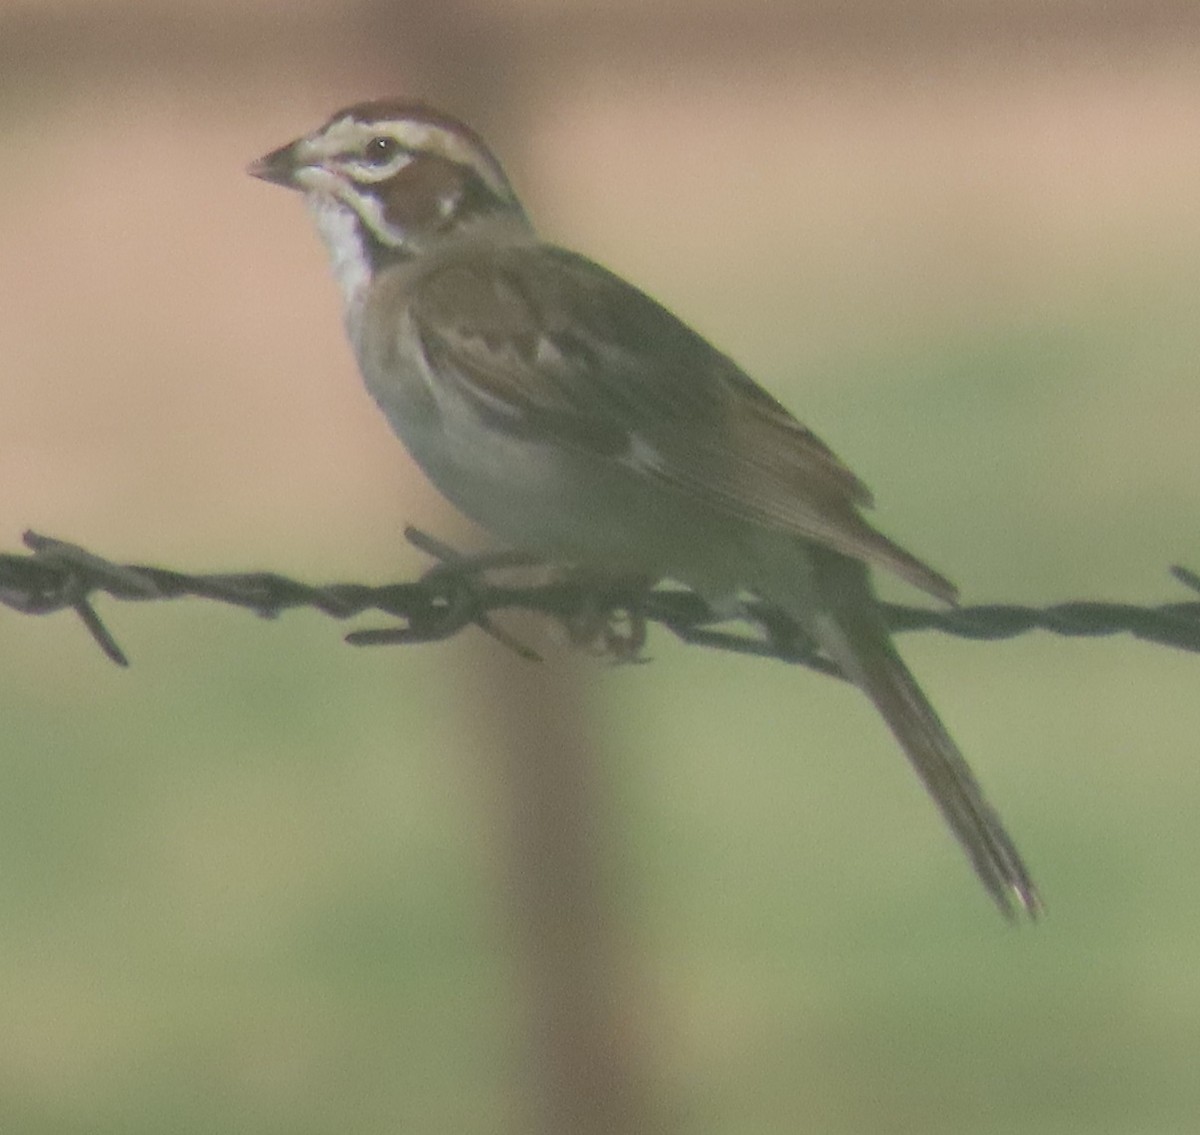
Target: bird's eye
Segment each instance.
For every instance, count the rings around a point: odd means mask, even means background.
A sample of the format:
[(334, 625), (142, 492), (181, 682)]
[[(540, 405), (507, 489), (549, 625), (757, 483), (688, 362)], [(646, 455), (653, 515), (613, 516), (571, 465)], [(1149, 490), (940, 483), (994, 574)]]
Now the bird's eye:
[(400, 144), (395, 137), (387, 135), (381, 135), (373, 138), (365, 145), (364, 156), (366, 161), (373, 165), (379, 166), (387, 164), (400, 150)]

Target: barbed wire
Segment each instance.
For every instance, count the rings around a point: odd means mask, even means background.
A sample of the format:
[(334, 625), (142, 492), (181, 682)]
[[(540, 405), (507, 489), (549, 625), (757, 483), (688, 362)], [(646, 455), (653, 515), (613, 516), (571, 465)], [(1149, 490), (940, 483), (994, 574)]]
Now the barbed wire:
[[(31, 616), (73, 610), (109, 660), (126, 667), (128, 659), (91, 604), (98, 592), (120, 600), (143, 602), (191, 597), (212, 600), (273, 618), (292, 608), (312, 608), (339, 620), (376, 610), (401, 620), (398, 625), (349, 632), (344, 639), (355, 646), (442, 641), (473, 625), (485, 631), (525, 658), (537, 659), (537, 654), (493, 621), (492, 614), (504, 610), (535, 611), (561, 623), (576, 642), (589, 643), (617, 660), (638, 661), (648, 622), (659, 624), (687, 643), (801, 664), (833, 676), (841, 676), (785, 614), (762, 603), (747, 603), (744, 610), (759, 633), (716, 629), (723, 620), (699, 595), (680, 587), (606, 583), (577, 572), (561, 572), (549, 581), (520, 586), (495, 578), (539, 563), (516, 552), (467, 557), (415, 528), (404, 532), (411, 544), (438, 562), (415, 581), (378, 585), (337, 583), (315, 586), (272, 572), (191, 574), (155, 566), (116, 563), (74, 544), (30, 532), (24, 534), (25, 553), (0, 553), (0, 604)], [(1148, 642), (1200, 652), (1200, 600), (1148, 606), (1094, 601), (1066, 602), (1043, 608), (994, 604), (936, 610), (883, 603), (884, 616), (893, 631), (932, 630), (972, 639), (1006, 639), (1038, 629), (1066, 636), (1095, 636), (1127, 633)], [(1184, 567), (1170, 569), (1177, 581), (1200, 595), (1200, 576)]]

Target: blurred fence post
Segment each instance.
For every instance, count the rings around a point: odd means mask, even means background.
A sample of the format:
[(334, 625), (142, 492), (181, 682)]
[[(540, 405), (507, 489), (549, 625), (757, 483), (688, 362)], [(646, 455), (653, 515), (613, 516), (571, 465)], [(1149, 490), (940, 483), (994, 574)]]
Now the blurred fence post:
[(629, 1135), (664, 1131), (662, 1101), (655, 1099), (653, 1045), (640, 1023), (649, 1015), (637, 992), (641, 987), (613, 884), (609, 793), (599, 745), (590, 731), (584, 683), (589, 663), (552, 648), (543, 664), (525, 662), (489, 640), (481, 643), (457, 692), (479, 717), (476, 727), (488, 747), (479, 757), (495, 767), (497, 836), (507, 855), (503, 876), (527, 1031), (528, 1105), (533, 1114), (527, 1129), (539, 1135)]

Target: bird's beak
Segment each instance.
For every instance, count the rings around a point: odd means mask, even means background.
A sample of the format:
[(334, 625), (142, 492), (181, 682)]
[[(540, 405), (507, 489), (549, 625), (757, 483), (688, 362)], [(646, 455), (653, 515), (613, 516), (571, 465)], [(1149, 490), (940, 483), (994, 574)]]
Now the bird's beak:
[(276, 149), (253, 162), (247, 168), (247, 173), (257, 178), (288, 188), (301, 189), (301, 185), (297, 179), (297, 173), (304, 167), (304, 163), (297, 153), (301, 140), (297, 140)]

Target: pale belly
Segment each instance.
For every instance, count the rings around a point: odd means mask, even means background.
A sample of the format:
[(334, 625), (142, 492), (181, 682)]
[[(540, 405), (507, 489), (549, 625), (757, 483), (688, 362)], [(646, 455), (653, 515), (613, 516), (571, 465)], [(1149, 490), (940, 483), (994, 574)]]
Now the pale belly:
[(367, 374), (367, 385), (399, 438), (437, 489), (464, 514), (487, 530), (503, 545), (608, 572), (673, 578), (712, 596), (731, 594), (743, 586), (744, 548), (738, 524), (608, 458), (580, 448), (565, 448), (514, 435), (484, 422), (462, 402), (434, 403), (423, 380), (410, 372), (406, 381), (397, 381), (392, 371), (379, 382)]

